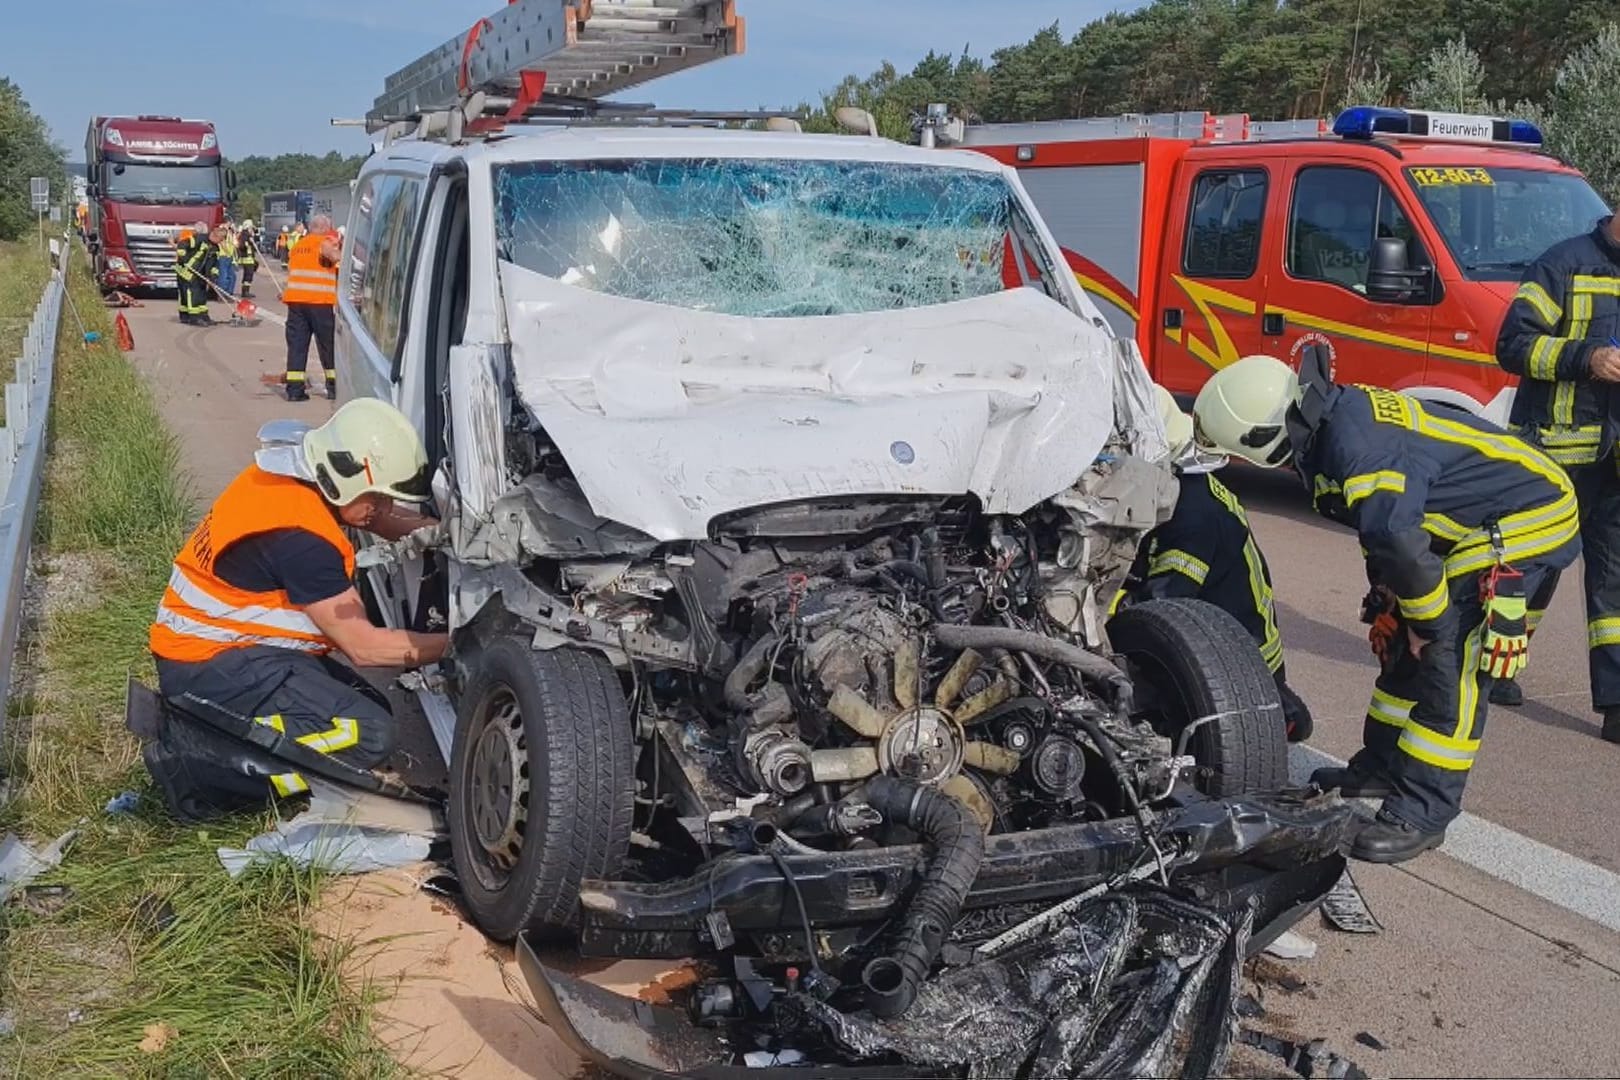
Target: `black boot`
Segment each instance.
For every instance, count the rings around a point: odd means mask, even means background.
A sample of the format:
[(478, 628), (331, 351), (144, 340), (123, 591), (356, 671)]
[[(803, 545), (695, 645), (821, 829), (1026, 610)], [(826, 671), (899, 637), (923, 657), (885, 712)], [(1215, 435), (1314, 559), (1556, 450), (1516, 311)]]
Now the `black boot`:
[(1601, 733), (1601, 739), (1613, 743), (1620, 743), (1620, 707), (1605, 709)]
[(1312, 715), (1309, 708), (1303, 700), (1287, 683), (1279, 680), (1278, 687), (1282, 702), (1286, 741), (1290, 743), (1304, 742), (1309, 739), (1314, 727)]
[(1362, 829), (1353, 842), (1350, 853), (1351, 858), (1372, 863), (1397, 863), (1406, 861), (1440, 845), (1444, 840), (1446, 831), (1424, 832), (1381, 809), (1373, 821)]
[(1310, 777), (1310, 783), (1328, 791), (1337, 790), (1343, 798), (1385, 798), (1394, 792), (1393, 786), (1387, 776), (1360, 768), (1353, 763), (1344, 767), (1326, 767), (1315, 770)]
[(286, 385), (286, 399), (290, 402), (303, 402), (308, 400), (307, 388), (303, 382), (288, 382)]
[(327, 375), (325, 382), (325, 393), (328, 400), (335, 400), (337, 396), (337, 386), (335, 376)]
[(1491, 704), (1507, 707), (1519, 707), (1523, 705), (1524, 698), (1522, 689), (1516, 679), (1512, 678), (1495, 680), (1489, 695), (1489, 700)]

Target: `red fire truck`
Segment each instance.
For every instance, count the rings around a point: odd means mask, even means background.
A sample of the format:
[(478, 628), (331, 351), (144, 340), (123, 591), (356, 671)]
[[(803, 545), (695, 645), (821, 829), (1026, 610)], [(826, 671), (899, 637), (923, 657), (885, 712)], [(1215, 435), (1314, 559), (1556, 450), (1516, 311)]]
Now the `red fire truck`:
[(1121, 335), (1135, 335), (1155, 378), (1178, 395), (1194, 395), (1211, 371), (1253, 352), (1296, 358), (1303, 345), (1324, 341), (1335, 357), (1337, 379), (1396, 388), (1505, 422), (1514, 380), (1495, 365), (1493, 343), (1527, 262), (1555, 242), (1589, 229), (1608, 208), (1580, 173), (1540, 150), (1541, 132), (1522, 120), (1358, 106), (1333, 121), (1251, 123), (1247, 117), (1184, 113), (955, 128), (953, 140), (1015, 166), (1083, 286)]
[(176, 286), (173, 242), (181, 229), (201, 223), (211, 227), (224, 221), (235, 177), (224, 166), (212, 122), (146, 115), (135, 117), (95, 117), (90, 123), (86, 140), (89, 220), (88, 235), (98, 281), (104, 289)]

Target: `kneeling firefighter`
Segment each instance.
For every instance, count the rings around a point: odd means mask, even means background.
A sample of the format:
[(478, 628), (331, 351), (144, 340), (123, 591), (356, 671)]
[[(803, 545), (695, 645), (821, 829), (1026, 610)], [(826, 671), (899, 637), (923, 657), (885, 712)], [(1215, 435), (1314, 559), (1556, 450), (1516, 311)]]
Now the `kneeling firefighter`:
[(1483, 734), (1488, 694), (1495, 679), (1513, 676), (1524, 667), (1527, 654), (1526, 595), (1574, 561), (1580, 551), (1577, 507), (1570, 479), (1545, 454), (1470, 414), (1381, 389), (1333, 384), (1322, 349), (1305, 350), (1299, 375), (1274, 357), (1249, 356), (1215, 373), (1197, 397), (1194, 413), (1199, 442), (1268, 468), (1292, 464), (1304, 480), (1318, 512), (1358, 531), (1372, 588), (1362, 614), (1381, 665), (1364, 725), (1363, 746), (1346, 768), (1318, 770), (1312, 781), (1350, 796), (1383, 797), (1378, 816), (1356, 839), (1350, 855), (1371, 862), (1399, 862), (1439, 845), (1455, 816)]
[(1164, 388), (1155, 387), (1159, 411), (1180, 486), (1173, 515), (1146, 536), (1116, 603), (1116, 608), (1151, 599), (1178, 597), (1199, 599), (1221, 608), (1236, 618), (1253, 637), (1281, 695), (1286, 736), (1291, 743), (1307, 739), (1313, 727), (1309, 708), (1287, 683), (1282, 639), (1277, 620), (1268, 564), (1251, 531), (1244, 508), (1234, 494), (1212, 474), (1227, 463), (1225, 457), (1200, 451), (1193, 440), (1193, 423)]
[[(268, 444), (218, 498), (177, 555), (149, 637), (162, 696), (183, 709), (197, 699), (269, 727), (308, 748), (366, 770), (383, 762), (395, 744), (395, 724), (385, 698), (353, 670), (331, 658), (338, 652), (355, 666), (418, 666), (438, 661), (448, 648), (448, 635), (373, 626), (353, 582), (356, 550), (343, 529), (349, 525), (392, 541), (431, 523), (431, 519), (397, 505), (429, 499), (428, 464), (422, 441), (403, 414), (381, 400), (361, 398), (344, 405), (325, 424), (310, 430), (298, 424), (289, 439)], [(307, 791), (307, 779), (292, 770), (268, 778), (276, 795)]]

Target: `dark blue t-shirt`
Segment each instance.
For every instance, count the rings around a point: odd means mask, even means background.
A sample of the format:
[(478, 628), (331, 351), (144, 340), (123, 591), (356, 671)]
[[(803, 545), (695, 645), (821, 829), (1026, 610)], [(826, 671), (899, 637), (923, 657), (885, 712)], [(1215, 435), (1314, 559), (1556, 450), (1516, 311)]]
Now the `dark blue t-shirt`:
[(285, 528), (250, 536), (227, 547), (215, 560), (214, 572), (229, 585), (247, 591), (262, 592), (285, 590), (291, 603), (301, 607), (337, 596), (352, 586), (341, 552), (330, 542), (304, 529)]

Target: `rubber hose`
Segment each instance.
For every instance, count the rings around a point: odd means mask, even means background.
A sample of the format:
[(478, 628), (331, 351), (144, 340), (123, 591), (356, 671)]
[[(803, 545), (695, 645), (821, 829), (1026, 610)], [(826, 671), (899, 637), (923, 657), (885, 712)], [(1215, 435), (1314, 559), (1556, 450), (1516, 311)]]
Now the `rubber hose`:
[(1109, 688), (1116, 711), (1127, 714), (1131, 709), (1133, 690), (1129, 676), (1114, 663), (1081, 647), (1034, 632), (1005, 627), (938, 624), (932, 629), (936, 640), (945, 648), (986, 650), (1000, 648), (1025, 652), (1033, 656), (1069, 667), (1081, 675)]
[(862, 972), (868, 1009), (877, 1017), (894, 1019), (910, 1009), (940, 950), (979, 871), (984, 852), (983, 827), (963, 802), (934, 789), (880, 774), (866, 784), (865, 801), (889, 821), (904, 825), (919, 834), (933, 853), (901, 921), (897, 944), (890, 954), (872, 959)]
[(747, 691), (749, 685), (763, 670), (767, 662), (767, 656), (779, 640), (768, 635), (758, 640), (743, 656), (726, 676), (723, 691), (725, 703), (739, 712), (748, 712), (756, 706)]

